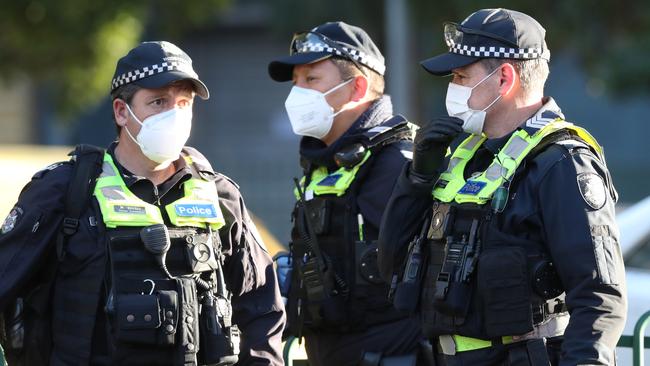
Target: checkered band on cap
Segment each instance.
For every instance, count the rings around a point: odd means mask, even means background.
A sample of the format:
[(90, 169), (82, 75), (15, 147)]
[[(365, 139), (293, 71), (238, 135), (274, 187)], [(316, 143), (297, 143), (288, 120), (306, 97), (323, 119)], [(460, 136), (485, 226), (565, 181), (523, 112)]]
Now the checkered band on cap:
[(317, 52), (326, 52), (343, 57), (351, 57), (356, 61), (368, 67), (382, 75), (384, 75), (386, 67), (385, 67), (384, 63), (358, 50), (349, 48), (342, 46), (342, 48), (349, 54), (345, 54), (339, 50), (332, 47), (324, 43), (310, 42), (306, 42), (301, 45), (301, 48), (297, 50), (298, 53)]
[(449, 49), (450, 52), (466, 56), (485, 58), (495, 58), (518, 59), (531, 59), (542, 58), (548, 60), (550, 57), (550, 53), (548, 50), (544, 50), (540, 48), (526, 48), (522, 49), (492, 46), (485, 46), (477, 47), (458, 44), (453, 44)]
[(198, 79), (198, 76), (187, 62), (183, 61), (165, 61), (160, 64), (156, 64), (127, 72), (118, 76), (112, 80), (111, 90), (114, 90), (123, 85), (154, 75), (171, 71), (180, 71), (188, 74), (192, 77)]

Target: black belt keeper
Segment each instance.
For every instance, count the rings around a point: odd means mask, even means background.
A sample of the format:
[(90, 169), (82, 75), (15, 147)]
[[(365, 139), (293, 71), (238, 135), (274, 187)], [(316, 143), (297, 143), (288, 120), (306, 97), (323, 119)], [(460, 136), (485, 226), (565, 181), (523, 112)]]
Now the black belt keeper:
[(550, 360), (546, 348), (545, 342), (543, 338), (538, 339), (532, 339), (516, 344), (515, 346), (508, 349), (508, 359), (507, 366), (550, 366)]
[(526, 347), (530, 361), (530, 366), (550, 366), (550, 360), (546, 349), (546, 345), (544, 339), (534, 339), (526, 341)]

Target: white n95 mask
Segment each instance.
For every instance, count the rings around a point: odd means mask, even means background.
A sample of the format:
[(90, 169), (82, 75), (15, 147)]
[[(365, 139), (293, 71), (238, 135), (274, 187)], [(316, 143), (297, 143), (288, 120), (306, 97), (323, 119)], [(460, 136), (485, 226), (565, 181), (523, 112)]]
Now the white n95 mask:
[(326, 136), (332, 128), (334, 117), (343, 111), (343, 109), (335, 113), (333, 108), (327, 102), (325, 96), (331, 93), (352, 81), (354, 79), (349, 79), (332, 88), (324, 93), (311, 89), (293, 86), (285, 102), (285, 107), (294, 133), (303, 136), (309, 136), (320, 139)]
[(446, 99), (446, 107), (449, 115), (463, 120), (463, 125), (462, 127), (465, 132), (478, 135), (482, 133), (486, 114), (486, 110), (496, 103), (501, 98), (501, 94), (485, 108), (481, 110), (474, 110), (469, 107), (468, 102), (471, 96), (473, 89), (477, 87), (495, 73), (500, 68), (497, 68), (472, 87), (468, 87), (453, 83), (449, 83)]
[(144, 121), (140, 121), (135, 115), (128, 104), (126, 104), (127, 109), (131, 115), (141, 126), (136, 140), (125, 125), (127, 133), (131, 138), (140, 148), (143, 154), (148, 158), (153, 161), (161, 164), (175, 160), (179, 157), (181, 150), (189, 138), (191, 129), (192, 112), (192, 108), (176, 108), (148, 117)]

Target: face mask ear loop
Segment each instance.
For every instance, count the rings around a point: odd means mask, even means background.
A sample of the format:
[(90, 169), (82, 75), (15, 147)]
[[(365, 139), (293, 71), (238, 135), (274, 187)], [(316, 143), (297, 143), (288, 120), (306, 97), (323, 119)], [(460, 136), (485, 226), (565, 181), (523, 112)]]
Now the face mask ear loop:
[[(336, 86), (323, 94), (325, 96), (338, 89), (346, 85), (352, 81), (353, 79), (354, 81), (354, 77), (353, 77), (349, 79)], [(333, 112), (332, 118), (336, 117), (339, 114), (346, 110), (347, 109), (342, 108), (342, 109), (334, 113)]]
[[(130, 132), (128, 128), (128, 122), (124, 127), (128, 135), (132, 140), (135, 144), (137, 144), (142, 150), (142, 145), (138, 142)], [(125, 105), (127, 109), (130, 114), (135, 120), (138, 123), (142, 126), (143, 124), (135, 115), (130, 108), (128, 103), (125, 102)]]
[(477, 87), (494, 74), (496, 73), (496, 71), (500, 69), (500, 66), (499, 66), (491, 72), (476, 84), (471, 88), (472, 90), (476, 88)]
[[(494, 74), (501, 68), (499, 67), (498, 67), (491, 72), (491, 73), (486, 76), (473, 87), (471, 88), (472, 90), (478, 86)], [(482, 111), (486, 111), (492, 106), (499, 100), (500, 100), (502, 96), (500, 93), (499, 96), (486, 107), (483, 109), (482, 110)]]
[(333, 92), (346, 85), (353, 80), (354, 80), (354, 77), (352, 77), (338, 85), (327, 91), (323, 93), (323, 95), (327, 95)]
[(481, 111), (486, 111), (498, 101), (501, 99), (502, 95), (500, 93), (499, 96), (492, 102), (486, 107)]

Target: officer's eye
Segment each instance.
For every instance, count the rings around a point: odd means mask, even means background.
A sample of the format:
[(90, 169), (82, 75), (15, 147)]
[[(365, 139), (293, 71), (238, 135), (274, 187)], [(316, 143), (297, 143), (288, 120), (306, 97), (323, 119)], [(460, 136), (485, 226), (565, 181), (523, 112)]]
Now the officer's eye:
[(188, 99), (183, 99), (179, 101), (178, 100), (177, 105), (178, 107), (183, 108), (191, 107), (192, 104), (190, 100)]
[(159, 107), (164, 105), (165, 104), (165, 100), (162, 98), (158, 98), (153, 100), (152, 100), (149, 104), (153, 106)]

